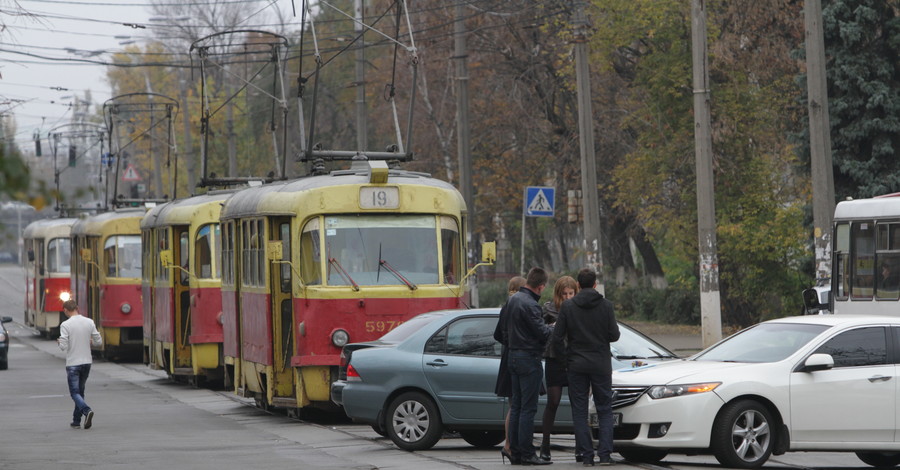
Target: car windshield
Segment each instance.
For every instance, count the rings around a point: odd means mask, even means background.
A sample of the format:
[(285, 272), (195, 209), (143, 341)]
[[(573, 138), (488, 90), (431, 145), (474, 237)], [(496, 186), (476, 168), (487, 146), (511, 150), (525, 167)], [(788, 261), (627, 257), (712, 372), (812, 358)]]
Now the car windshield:
[(612, 355), (619, 360), (646, 359), (672, 358), (676, 357), (672, 352), (623, 323), (619, 323), (620, 331), (620, 338), (615, 342), (610, 344)]
[(791, 355), (829, 327), (825, 325), (771, 322), (759, 324), (744, 330), (698, 354), (693, 360), (732, 362), (750, 362), (755, 363), (776, 362), (784, 359)]
[(389, 343), (398, 343), (404, 340), (423, 327), (428, 324), (444, 315), (444, 313), (439, 312), (431, 313), (421, 314), (401, 324), (380, 338), (379, 341)]

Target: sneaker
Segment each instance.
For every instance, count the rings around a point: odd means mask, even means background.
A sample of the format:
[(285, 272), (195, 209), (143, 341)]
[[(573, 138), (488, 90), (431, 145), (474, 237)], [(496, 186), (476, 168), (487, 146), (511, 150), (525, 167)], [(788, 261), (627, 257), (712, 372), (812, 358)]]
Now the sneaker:
[(92, 410), (87, 412), (84, 424), (84, 429), (90, 429), (92, 426), (92, 419), (94, 415), (94, 413)]
[(81, 427), (80, 423), (76, 423), (72, 422), (74, 423), (70, 423), (70, 427), (74, 429), (77, 429)]

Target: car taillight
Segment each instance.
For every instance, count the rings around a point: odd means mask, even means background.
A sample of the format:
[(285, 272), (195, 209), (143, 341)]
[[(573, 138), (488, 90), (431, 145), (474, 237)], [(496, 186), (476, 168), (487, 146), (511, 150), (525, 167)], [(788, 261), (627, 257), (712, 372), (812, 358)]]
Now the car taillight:
[(361, 378), (359, 374), (356, 370), (352, 365), (348, 365), (347, 367), (346, 380), (349, 381), (361, 381)]

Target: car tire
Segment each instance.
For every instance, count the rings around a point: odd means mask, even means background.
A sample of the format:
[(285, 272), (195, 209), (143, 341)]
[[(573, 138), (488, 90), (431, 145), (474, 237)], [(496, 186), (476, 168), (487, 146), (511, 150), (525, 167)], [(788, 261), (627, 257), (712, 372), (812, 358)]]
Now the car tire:
[(384, 428), (388, 436), (399, 448), (409, 451), (427, 450), (434, 446), (440, 439), (443, 431), (442, 421), (437, 408), (431, 398), (420, 392), (406, 392), (396, 397), (390, 404), (387, 409)]
[(668, 455), (668, 451), (663, 449), (641, 448), (625, 448), (617, 450), (617, 451), (622, 457), (631, 462), (638, 463), (657, 464)]
[(713, 454), (721, 464), (728, 467), (746, 469), (753, 469), (761, 467), (767, 460), (773, 451), (775, 440), (775, 424), (768, 409), (758, 402), (751, 400), (740, 400), (726, 405), (720, 412), (713, 425), (711, 440)]
[(465, 431), (460, 431), (459, 433), (463, 440), (475, 447), (481, 449), (491, 448), (501, 443), (505, 440), (505, 433), (501, 430), (467, 430)]
[(892, 452), (856, 452), (857, 457), (863, 462), (871, 466), (879, 468), (891, 468), (900, 465), (900, 453)]

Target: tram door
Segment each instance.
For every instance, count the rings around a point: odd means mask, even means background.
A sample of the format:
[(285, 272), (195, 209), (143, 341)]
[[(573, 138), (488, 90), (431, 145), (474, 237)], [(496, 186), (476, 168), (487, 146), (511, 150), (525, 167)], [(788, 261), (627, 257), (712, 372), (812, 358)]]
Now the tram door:
[[(289, 263), (291, 254), (290, 218), (270, 218), (270, 240), (280, 242), (281, 246), (281, 254), (277, 259), (286, 263), (271, 262), (269, 272), (270, 282), (272, 322), (273, 354), (273, 382), (272, 386), (273, 396), (273, 404), (285, 406), (296, 406), (294, 397), (293, 376), (291, 365), (291, 359), (294, 348), (294, 340), (292, 306), (292, 280), (291, 267)], [(277, 398), (289, 398), (291, 403), (277, 403)], [(273, 260), (274, 256), (270, 255)]]
[[(102, 332), (100, 305), (100, 273), (101, 267), (100, 263), (107, 262), (100, 256), (103, 252), (99, 247), (99, 237), (84, 237), (88, 249), (92, 255), (93, 262), (87, 263), (86, 268), (87, 272), (85, 277), (87, 298), (88, 312), (89, 317), (94, 321), (97, 328)], [(106, 340), (104, 335), (104, 342), (100, 349), (105, 349)]]
[[(173, 235), (175, 242), (173, 248), (173, 258), (177, 263), (178, 268), (173, 269), (174, 283), (174, 299), (175, 315), (174, 322), (175, 332), (173, 358), (173, 362), (176, 375), (194, 373), (191, 364), (191, 354), (189, 342), (190, 334), (190, 297), (189, 282), (190, 270), (189, 262), (190, 258), (189, 249), (190, 245), (189, 234), (189, 226), (173, 226)], [(191, 371), (179, 371), (180, 368), (189, 368)]]

